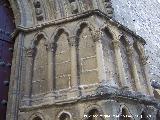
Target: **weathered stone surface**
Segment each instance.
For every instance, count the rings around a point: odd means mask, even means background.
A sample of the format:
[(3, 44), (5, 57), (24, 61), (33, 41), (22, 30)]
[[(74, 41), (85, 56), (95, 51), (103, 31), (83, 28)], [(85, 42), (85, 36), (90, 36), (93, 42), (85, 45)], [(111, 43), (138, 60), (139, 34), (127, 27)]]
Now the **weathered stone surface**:
[[(74, 0), (60, 0), (49, 1), (35, 0), (40, 2), (41, 5), (31, 2), (19, 2), (20, 5), (26, 5), (22, 11), (22, 24), (18, 28), (20, 32), (19, 34), (23, 33), (24, 37), (18, 40), (23, 42), (23, 47), (19, 42), (17, 50), (21, 50), (19, 54), (14, 54), (15, 60), (18, 62), (13, 62), (12, 75), (11, 81), (13, 84), (10, 89), (10, 95), (14, 87), (21, 86), (17, 94), (13, 95), (9, 101), (9, 106), (15, 103), (18, 105), (9, 108), (8, 116), (8, 120), (11, 120), (19, 117), (19, 120), (34, 120), (37, 116), (43, 120), (49, 120), (53, 119), (57, 120), (67, 116), (66, 119), (77, 120), (83, 119), (86, 120), (85, 115), (91, 115), (95, 112), (104, 115), (109, 111), (112, 119), (116, 119), (114, 115), (121, 115), (124, 108), (128, 114), (139, 115), (144, 111), (149, 111), (153, 110), (153, 115), (159, 107), (158, 101), (154, 98), (151, 86), (148, 77), (146, 57), (144, 50), (145, 39), (144, 40), (133, 32), (111, 18), (113, 11), (110, 0), (79, 0), (78, 2)], [(116, 10), (114, 12), (114, 18), (117, 19), (123, 24), (137, 32), (131, 24), (122, 22), (121, 20), (120, 13), (117, 9), (115, 4), (122, 5), (120, 2), (114, 2), (112, 3)], [(121, 9), (125, 14), (131, 22), (132, 17), (121, 8)], [(37, 7), (37, 11), (34, 9), (29, 10), (25, 7), (29, 5), (33, 7)], [(24, 54), (27, 52), (21, 48), (35, 48), (28, 51), (28, 55)], [(37, 15), (43, 15), (44, 21), (37, 19)], [(15, 66), (19, 61), (25, 68), (19, 68), (22, 66)], [(15, 77), (15, 72), (22, 76)], [(138, 26), (138, 22), (134, 24)], [(101, 119), (105, 118), (101, 115)]]
[(149, 61), (148, 62), (150, 66), (149, 71), (151, 75), (150, 78), (152, 80), (160, 80), (160, 61), (160, 47), (159, 42), (160, 34), (159, 36), (160, 28), (159, 30), (160, 22), (159, 24), (160, 19), (159, 17), (160, 13), (159, 11), (160, 7), (160, 3), (159, 0), (140, 0), (142, 1), (136, 0), (122, 0), (124, 1), (118, 0), (112, 0), (112, 4), (114, 9), (114, 19), (115, 19), (132, 30), (134, 31), (141, 36), (146, 40), (147, 44), (145, 47), (146, 52), (149, 57)]

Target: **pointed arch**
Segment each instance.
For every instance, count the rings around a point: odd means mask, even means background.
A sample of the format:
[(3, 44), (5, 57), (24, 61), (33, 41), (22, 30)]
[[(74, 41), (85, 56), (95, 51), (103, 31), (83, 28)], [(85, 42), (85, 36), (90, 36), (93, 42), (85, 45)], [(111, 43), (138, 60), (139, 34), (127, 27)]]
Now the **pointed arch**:
[(54, 58), (53, 56), (54, 62), (53, 61), (54, 65), (54, 77), (55, 85), (55, 89), (59, 90), (60, 89), (66, 89), (70, 87), (71, 85), (71, 52), (69, 42), (70, 44), (69, 39), (69, 34), (70, 33), (66, 32), (66, 29), (60, 28), (59, 27), (56, 31), (56, 33), (52, 36), (53, 40), (52, 41), (54, 44), (55, 45), (54, 50)]
[(143, 93), (147, 93), (146, 85), (147, 87), (145, 79), (146, 77), (145, 78), (145, 73), (142, 62), (141, 55), (140, 51), (138, 47), (138, 43), (136, 40), (133, 44), (134, 49), (134, 53), (133, 53), (135, 58), (136, 68), (137, 66), (137, 71), (139, 78), (141, 86), (141, 90), (142, 88), (141, 92)]
[(71, 31), (65, 27), (59, 27), (57, 28), (56, 28), (54, 33), (52, 34), (50, 39), (52, 43), (56, 43), (58, 39), (57, 40), (58, 36), (62, 33), (65, 33), (68, 37), (68, 39), (67, 39), (70, 44), (69, 36), (70, 38), (71, 32)]
[(85, 111), (83, 120), (98, 120), (96, 119), (100, 120), (104, 120), (104, 114), (100, 106), (96, 105), (92, 105), (88, 107)]
[(157, 110), (156, 119), (156, 120), (160, 120), (160, 110)]
[(24, 22), (24, 18), (23, 14), (25, 14), (25, 12), (22, 8), (21, 4), (23, 4), (18, 0), (13, 0), (15, 1), (11, 0), (8, 0), (10, 4), (14, 15), (15, 21), (15, 23), (17, 26), (24, 23), (25, 21)]
[(115, 53), (113, 48), (112, 39), (113, 41), (113, 36), (109, 29), (106, 27), (102, 27), (104, 28), (101, 28), (102, 33), (101, 35), (102, 47), (104, 54), (103, 53), (104, 57), (105, 69), (106, 74), (106, 78), (107, 82), (114, 86), (118, 86), (119, 82), (118, 84), (118, 77), (116, 73), (116, 68), (115, 63), (116, 65), (115, 57)]
[(30, 120), (45, 120), (45, 118), (43, 114), (39, 112), (35, 113), (34, 113), (27, 119)]
[(134, 120), (134, 119), (133, 115), (132, 115), (127, 107), (128, 106), (123, 105), (120, 107), (119, 120)]
[(79, 33), (83, 27), (83, 26), (87, 26), (91, 31), (93, 35), (95, 30), (96, 32), (97, 27), (90, 23), (91, 22), (85, 21), (81, 21), (79, 22), (78, 22), (74, 30), (72, 31), (74, 31), (73, 34), (75, 36), (79, 34)]
[(63, 110), (63, 111), (60, 112), (58, 116), (58, 120), (73, 120), (72, 117), (72, 115), (68, 112)]
[(46, 39), (45, 40), (45, 46), (48, 42), (49, 44), (49, 39), (47, 33), (43, 31), (38, 31), (40, 32), (35, 33), (33, 37), (33, 40), (31, 40), (30, 47), (33, 48), (36, 46), (36, 42), (37, 42), (42, 38)]
[(94, 33), (93, 26), (91, 29), (86, 22), (80, 24), (79, 29), (77, 29), (77, 34), (76, 32), (77, 40), (76, 38), (77, 49), (78, 67), (78, 74), (79, 84), (81, 85), (90, 84), (94, 84), (99, 82), (98, 79), (98, 72), (97, 67), (98, 67), (97, 63), (96, 50), (96, 44), (94, 40)]
[(140, 120), (149, 120), (149, 117), (145, 111), (142, 111), (141, 115), (140, 116)]
[(33, 118), (33, 120), (43, 120), (41, 118), (37, 116), (38, 117)]
[(127, 82), (128, 87), (132, 89), (134, 89), (135, 88), (133, 84), (132, 85), (133, 81), (132, 82), (133, 79), (131, 68), (131, 65), (129, 60), (129, 56), (128, 52), (130, 51), (128, 51), (129, 45), (129, 40), (128, 42), (126, 36), (122, 34), (122, 36), (120, 38), (120, 48), (122, 60), (125, 73), (125, 77)]
[(33, 69), (32, 86), (33, 86), (32, 89), (32, 93), (33, 95), (45, 93), (47, 90), (47, 86), (48, 76), (47, 78), (48, 70), (48, 57), (47, 52), (48, 54), (46, 47), (46, 42), (48, 38), (46, 34), (43, 32), (38, 32), (40, 33), (36, 33), (33, 40), (31, 42), (31, 48), (34, 48), (33, 63)]

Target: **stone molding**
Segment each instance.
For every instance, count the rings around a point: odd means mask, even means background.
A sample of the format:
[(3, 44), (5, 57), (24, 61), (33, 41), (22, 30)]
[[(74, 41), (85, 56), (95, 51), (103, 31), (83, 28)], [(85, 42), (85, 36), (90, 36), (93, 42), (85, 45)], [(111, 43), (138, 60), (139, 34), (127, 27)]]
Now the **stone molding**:
[(48, 107), (52, 105), (60, 105), (67, 104), (76, 103), (80, 101), (100, 100), (116, 100), (114, 101), (119, 100), (124, 101), (122, 100), (127, 100), (138, 103), (146, 105), (152, 106), (157, 109), (160, 109), (160, 105), (159, 100), (158, 100), (153, 97), (149, 95), (145, 95), (141, 93), (137, 92), (129, 91), (126, 89), (117, 89), (119, 88), (104, 85), (100, 85), (96, 87), (95, 93), (90, 94), (78, 97), (67, 99), (60, 100), (56, 101), (55, 100), (48, 102), (43, 102), (39, 105), (26, 106), (22, 105), (21, 104), (20, 110), (21, 112), (26, 111), (28, 111), (36, 109), (44, 108)]

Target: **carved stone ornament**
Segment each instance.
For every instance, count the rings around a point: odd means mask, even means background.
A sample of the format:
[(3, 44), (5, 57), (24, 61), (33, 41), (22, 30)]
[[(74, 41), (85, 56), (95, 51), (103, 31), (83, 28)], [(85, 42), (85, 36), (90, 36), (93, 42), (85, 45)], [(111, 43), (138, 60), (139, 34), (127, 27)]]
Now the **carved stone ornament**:
[(73, 14), (78, 13), (78, 6), (76, 2), (74, 1), (75, 2), (71, 2), (71, 9)]
[(112, 4), (110, 0), (104, 0), (104, 3), (106, 11), (108, 16), (111, 17), (113, 16), (113, 11)]
[(128, 56), (132, 56), (133, 54), (133, 52), (134, 50), (132, 45), (128, 46), (127, 46), (126, 50), (127, 48), (127, 54)]
[(101, 35), (102, 37), (102, 32), (99, 30), (97, 30), (94, 32), (93, 39), (95, 42), (100, 41)]
[(70, 46), (77, 46), (79, 44), (76, 42), (77, 36), (72, 36), (71, 35), (70, 40), (69, 42)]
[(47, 50), (52, 52), (56, 52), (57, 46), (57, 44), (55, 43), (48, 43), (46, 46)]
[(32, 47), (28, 48), (24, 51), (26, 51), (26, 56), (29, 57), (33, 57), (35, 52), (35, 48), (30, 48)]
[(36, 16), (37, 20), (42, 20), (43, 18), (43, 11), (41, 7), (41, 2), (38, 0), (34, 0), (33, 4), (34, 4)]
[(144, 47), (143, 44), (137, 41), (136, 44), (136, 46), (139, 52), (141, 61), (143, 65), (147, 65), (146, 64), (148, 60), (148, 57), (146, 56), (145, 55)]
[(112, 42), (114, 47), (116, 48), (120, 48), (120, 41), (116, 40), (113, 40)]

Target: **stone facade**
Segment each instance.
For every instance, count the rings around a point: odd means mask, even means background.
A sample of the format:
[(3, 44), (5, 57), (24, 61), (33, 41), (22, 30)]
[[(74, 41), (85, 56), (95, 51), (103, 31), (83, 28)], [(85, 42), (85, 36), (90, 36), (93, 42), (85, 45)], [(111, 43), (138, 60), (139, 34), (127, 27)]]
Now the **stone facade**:
[(147, 65), (147, 58), (144, 50), (145, 40), (124, 26), (112, 19), (113, 9), (110, 0), (42, 0), (26, 1), (18, 1), (16, 2), (10, 1), (14, 12), (17, 26), (17, 28), (13, 36), (15, 40), (15, 46), (12, 67), (11, 81), (9, 95), (7, 116), (7, 120), (82, 120), (92, 120), (96, 119), (101, 120), (111, 120), (124, 119), (124, 116), (128, 116), (128, 119), (132, 120), (133, 119), (138, 120), (142, 117), (147, 119), (155, 120), (159, 107), (160, 109), (159, 101), (153, 97), (153, 90), (148, 76)]

